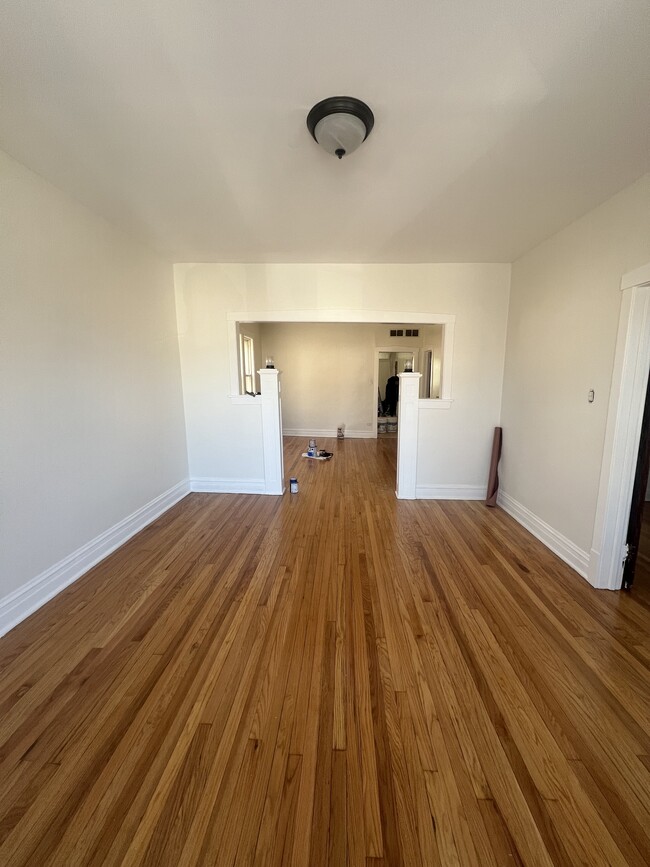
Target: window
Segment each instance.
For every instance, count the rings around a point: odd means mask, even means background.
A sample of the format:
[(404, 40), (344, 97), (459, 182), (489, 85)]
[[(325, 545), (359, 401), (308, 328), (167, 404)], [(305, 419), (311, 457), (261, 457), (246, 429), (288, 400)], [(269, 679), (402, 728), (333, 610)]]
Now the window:
[(255, 394), (254, 350), (254, 343), (253, 338), (245, 335), (240, 336), (241, 343), (240, 347), (241, 359), (241, 387), (242, 393)]

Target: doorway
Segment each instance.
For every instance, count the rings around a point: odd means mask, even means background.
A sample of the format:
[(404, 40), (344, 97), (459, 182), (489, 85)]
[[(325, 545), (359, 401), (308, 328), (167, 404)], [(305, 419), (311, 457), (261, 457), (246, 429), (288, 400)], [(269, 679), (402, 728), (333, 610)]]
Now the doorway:
[(375, 423), (375, 430), (376, 436), (395, 438), (397, 434), (399, 419), (399, 381), (398, 377), (400, 373), (417, 371), (416, 352), (411, 348), (390, 348), (376, 350), (375, 369), (375, 380), (377, 384), (377, 417)]
[[(232, 403), (250, 406), (262, 403), (261, 396), (243, 393), (240, 374), (239, 341), (240, 328), (260, 327), (262, 358), (272, 357), (276, 368), (283, 374), (282, 424), (285, 436), (310, 437), (336, 437), (337, 427), (342, 424), (346, 438), (376, 438), (377, 402), (377, 374), (373, 370), (372, 362), (377, 345), (389, 336), (414, 340), (409, 349), (416, 355), (424, 350), (425, 339), (431, 353), (432, 383), (438, 381), (437, 389), (431, 388), (429, 403), (437, 402), (447, 408), (451, 405), (452, 362), (455, 315), (423, 313), (417, 315), (418, 326), (393, 325), (411, 320), (411, 314), (330, 309), (310, 312), (303, 311), (232, 312), (227, 314), (231, 391), (229, 398)], [(399, 499), (416, 499), (417, 435), (418, 402), (423, 400), (410, 381), (403, 409), (408, 405), (402, 448), (398, 439), (396, 462), (396, 494)], [(355, 351), (361, 350), (358, 338), (364, 329), (372, 329), (375, 336), (362, 352), (366, 356), (352, 358), (337, 340), (315, 341), (301, 338), (292, 358), (288, 357), (289, 339), (278, 341), (279, 333), (275, 334), (275, 346), (267, 345), (272, 328), (301, 326), (315, 328), (334, 325), (355, 327)], [(351, 384), (364, 390), (351, 400), (345, 390)], [(341, 384), (328, 395), (325, 391), (336, 383)], [(366, 382), (358, 372), (364, 369), (368, 372)], [(290, 417), (293, 397), (297, 412)], [(368, 386), (371, 379), (375, 380), (372, 392)], [(311, 416), (305, 417), (308, 402)]]
[(630, 511), (630, 515), (626, 539), (627, 553), (623, 569), (622, 586), (624, 590), (632, 590), (648, 599), (650, 598), (650, 488), (649, 482), (650, 470), (650, 378), (646, 390), (646, 394)]
[(637, 468), (650, 365), (650, 264), (624, 275), (621, 282), (622, 297), (618, 336), (614, 364), (593, 539), (590, 555), (588, 578), (593, 586), (604, 589), (621, 590), (623, 583), (623, 571), (628, 552), (627, 539)]

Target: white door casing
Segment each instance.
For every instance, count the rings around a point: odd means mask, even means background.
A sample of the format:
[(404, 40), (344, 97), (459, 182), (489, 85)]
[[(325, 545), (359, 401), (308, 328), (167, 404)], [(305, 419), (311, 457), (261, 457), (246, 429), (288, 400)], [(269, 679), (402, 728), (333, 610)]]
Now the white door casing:
[(590, 553), (588, 578), (594, 587), (619, 591), (622, 585), (623, 560), (640, 437), (650, 361), (650, 264), (624, 275), (621, 282), (622, 300), (603, 455), (593, 539)]

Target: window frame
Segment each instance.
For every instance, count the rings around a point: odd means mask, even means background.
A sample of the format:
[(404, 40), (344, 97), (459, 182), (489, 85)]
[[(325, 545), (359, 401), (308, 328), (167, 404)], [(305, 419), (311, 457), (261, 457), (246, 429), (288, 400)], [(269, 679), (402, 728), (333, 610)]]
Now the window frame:
[(255, 395), (255, 353), (254, 340), (250, 335), (240, 334), (240, 386), (242, 395)]

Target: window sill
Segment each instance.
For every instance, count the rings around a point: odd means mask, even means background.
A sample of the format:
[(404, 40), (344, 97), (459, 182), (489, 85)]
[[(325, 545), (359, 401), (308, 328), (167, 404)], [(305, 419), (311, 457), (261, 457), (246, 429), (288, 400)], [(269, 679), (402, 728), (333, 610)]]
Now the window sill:
[(256, 395), (254, 396), (250, 395), (232, 394), (228, 396), (232, 405), (247, 405), (252, 406), (261, 404), (261, 395)]
[(454, 401), (450, 399), (419, 399), (419, 409), (450, 409)]

